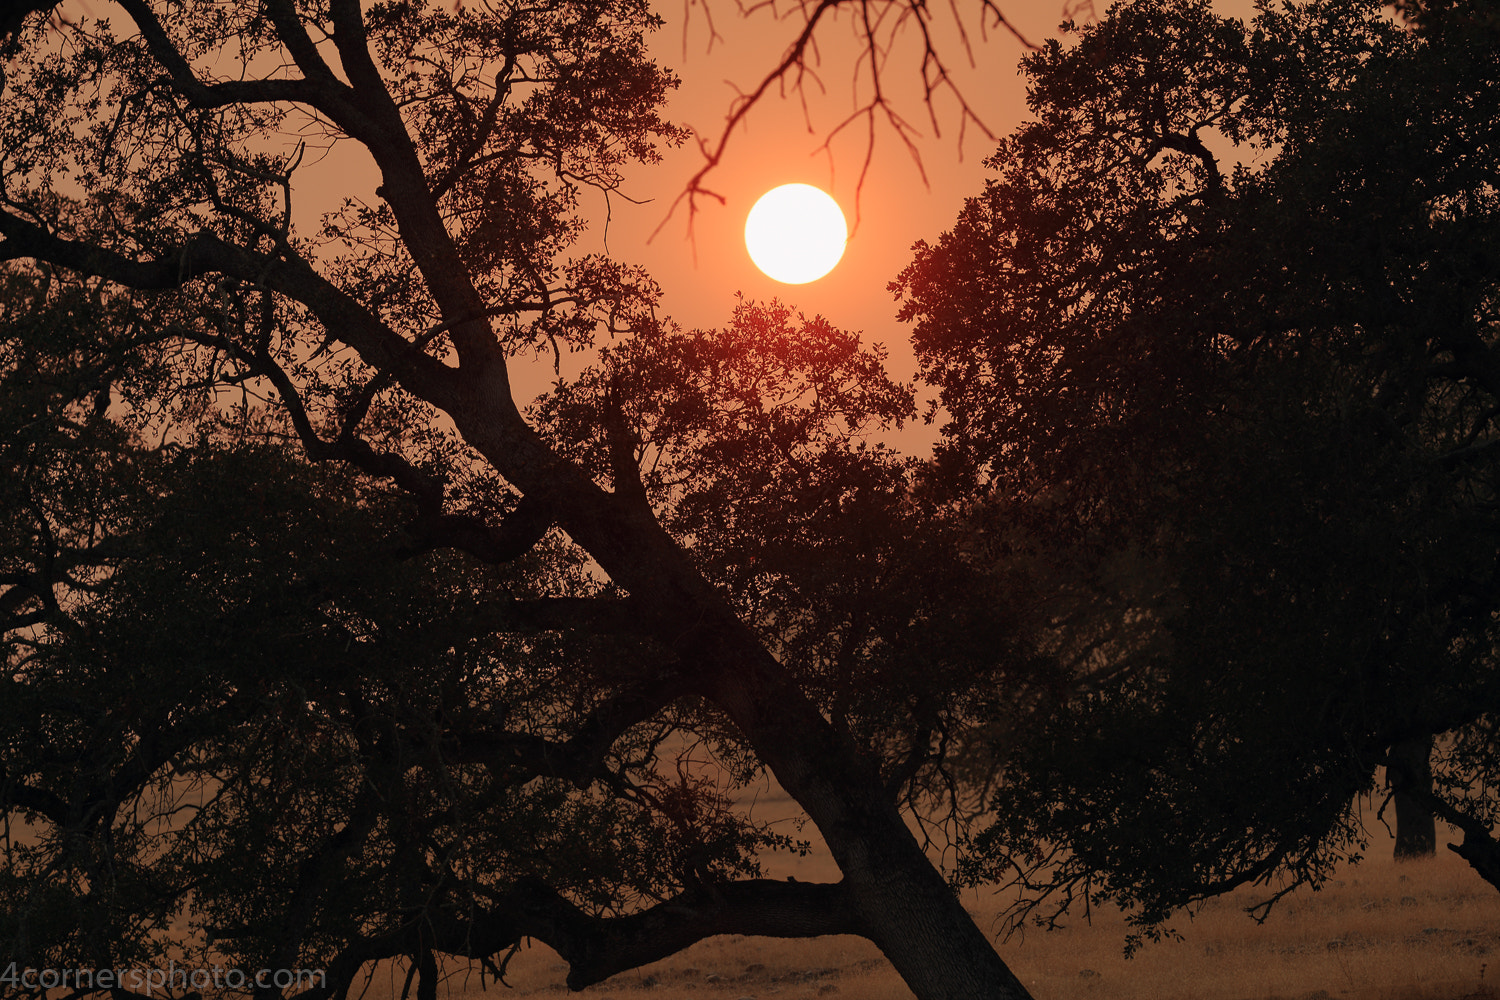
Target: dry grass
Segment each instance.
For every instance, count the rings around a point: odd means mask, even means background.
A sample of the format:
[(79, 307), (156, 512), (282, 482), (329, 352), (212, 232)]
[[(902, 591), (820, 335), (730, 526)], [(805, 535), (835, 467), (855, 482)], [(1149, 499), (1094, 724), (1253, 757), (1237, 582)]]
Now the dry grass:
[[(1242, 911), (1259, 897), (1247, 891), (1217, 900), (1176, 926), (1185, 940), (1147, 946), (1132, 960), (1122, 958), (1124, 926), (1117, 913), (1095, 913), (1091, 925), (1081, 920), (1054, 932), (1031, 931), (1002, 945), (1001, 953), (1038, 1000), (1270, 1000), (1495, 1000), (1490, 983), (1500, 976), (1500, 923), (1500, 893), (1476, 877), (1464, 862), (1442, 849), (1435, 860), (1395, 865), (1385, 832), (1375, 827), (1367, 862), (1349, 869), (1320, 893), (1303, 891), (1284, 899), (1263, 925), (1257, 925)], [(803, 941), (727, 937), (709, 940), (666, 961), (622, 975), (586, 991), (587, 996), (617, 1000), (763, 1000), (768, 997), (903, 1000), (912, 996), (872, 945), (860, 939), (842, 937)], [(563, 997), (565, 967), (551, 950), (535, 944), (511, 963), (511, 994), (492, 982), (482, 984), (476, 972), (453, 971), (445, 992), (454, 999), (487, 988), (503, 995)], [(822, 852), (806, 859), (777, 859), (772, 875), (794, 874), (805, 881), (838, 877)], [(370, 983), (369, 1000), (385, 1000), (401, 994), (403, 973), (381, 970)], [(971, 906), (984, 927), (993, 922), (999, 902), (992, 896), (973, 896)]]
[(1320, 893), (1302, 892), (1283, 901), (1262, 926), (1250, 921), (1243, 908), (1258, 898), (1246, 891), (1212, 902), (1193, 919), (1177, 924), (1184, 940), (1149, 946), (1129, 962), (1119, 954), (1124, 928), (1117, 914), (1096, 917), (1092, 926), (1075, 926), (1055, 934), (1036, 933), (1002, 951), (1039, 999), (1081, 995), (1100, 1000), (1159, 998), (1163, 1000), (1258, 1000), (1262, 998), (1358, 998), (1362, 1000), (1450, 1000), (1487, 994), (1490, 953), (1500, 946), (1500, 895), (1449, 852), (1431, 861), (1397, 865), (1386, 856), (1349, 869)]
[[(1183, 940), (1146, 946), (1130, 961), (1121, 954), (1126, 929), (1118, 913), (1096, 911), (1090, 924), (1080, 918), (1056, 932), (1031, 929), (999, 946), (1004, 959), (1039, 1000), (1500, 1000), (1500, 894), (1444, 848), (1430, 861), (1394, 864), (1388, 834), (1369, 816), (1371, 840), (1365, 863), (1346, 869), (1323, 892), (1300, 891), (1281, 901), (1264, 924), (1256, 924), (1243, 911), (1262, 897), (1248, 890), (1212, 901), (1193, 917), (1176, 923)], [(908, 1000), (913, 996), (871, 943), (851, 937), (793, 940), (723, 937), (709, 940), (663, 962), (624, 974), (585, 991), (585, 996), (618, 1000), (801, 1000)], [(564, 997), (566, 967), (551, 949), (534, 943), (510, 962), (509, 990), (465, 966), (451, 965), (439, 1000), (479, 1000), (480, 996)], [(810, 881), (836, 880), (838, 871), (820, 845), (812, 856), (769, 858), (768, 875)], [(387, 964), (373, 970), (363, 992), (365, 1000), (392, 1000), (402, 996), (406, 967)], [(966, 901), (983, 927), (996, 928), (1001, 901), (993, 894), (972, 894)], [(795, 805), (774, 791), (755, 804), (757, 815), (793, 816)], [(1440, 828), (1439, 845), (1458, 836)], [(816, 837), (810, 826), (800, 835)]]

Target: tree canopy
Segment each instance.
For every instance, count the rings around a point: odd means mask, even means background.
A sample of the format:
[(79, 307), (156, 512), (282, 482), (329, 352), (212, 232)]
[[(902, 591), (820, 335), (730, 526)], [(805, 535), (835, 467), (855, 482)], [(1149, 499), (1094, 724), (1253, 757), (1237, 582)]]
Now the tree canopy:
[[(721, 329), (679, 330), (640, 268), (579, 249), (584, 190), (617, 191), (627, 168), (686, 138), (658, 109), (676, 81), (645, 49), (656, 18), (636, 0), (468, 5), (118, 2), (107, 19), (59, 19), (40, 1), (7, 15), (0, 129), (0, 413), (6, 498), (0, 564), (6, 659), (0, 788), (8, 823), (0, 940), (22, 966), (62, 969), (181, 963), (329, 971), (300, 995), (344, 997), (372, 961), (405, 961), (422, 998), (434, 997), (444, 955), (472, 959), (497, 976), (525, 937), (552, 945), (578, 989), (720, 933), (867, 936), (922, 999), (1025, 997), (949, 884), (1021, 876), (1045, 893), (1099, 887), (1153, 928), (1177, 907), (1249, 880), (1316, 879), (1359, 842), (1347, 809), (1398, 740), (1445, 733), (1431, 807), (1466, 832), (1459, 850), (1494, 881), (1494, 543), (1496, 23), (1483, 3), (1425, 4), (1411, 31), (1366, 3), (1269, 8), (1248, 26), (1190, 0), (1127, 3), (1027, 59), (1035, 120), (1001, 143), (988, 187), (894, 284), (950, 423), (931, 463), (882, 447), (881, 433), (914, 416), (914, 396), (855, 335), (776, 303), (741, 302)], [(763, 853), (805, 846), (736, 805), (736, 792), (770, 774), (798, 801), (827, 844), (842, 880), (819, 885), (764, 878)], [(306, 156), (352, 146), (374, 161), (381, 183), (304, 233), (291, 224)], [(589, 367), (527, 407), (511, 391), (516, 357), (592, 350)], [(961, 848), (957, 872), (934, 869), (920, 834), (935, 816)]]
[[(127, 1), (69, 20), (34, 2), (6, 21), (0, 256), (7, 260), (2, 409), (18, 433), (6, 443), (4, 762), (0, 790), (9, 820), (0, 938), (22, 967), (62, 969), (185, 964), (328, 971), (301, 994), (345, 996), (371, 961), (406, 961), (421, 997), (434, 996), (443, 954), (474, 959), (496, 974), (525, 937), (556, 948), (578, 989), (716, 934), (862, 934), (878, 944), (920, 997), (1025, 997), (905, 823), (911, 806), (952, 792), (943, 747), (1014, 675), (1007, 615), (952, 597), (996, 590), (1000, 575), (949, 556), (963, 534), (949, 502), (868, 436), (911, 415), (912, 396), (854, 336), (776, 305), (744, 303), (722, 330), (682, 332), (657, 315), (658, 290), (638, 267), (577, 249), (582, 190), (616, 191), (624, 168), (685, 137), (657, 109), (675, 81), (644, 48), (657, 19), (635, 0), (446, 7), (412, 3), (235, 6)], [(760, 852), (800, 846), (734, 806), (733, 792), (769, 771), (804, 806), (844, 878), (816, 885), (761, 878)], [(304, 158), (332, 146), (359, 147), (380, 172), (371, 200), (351, 197), (308, 233), (292, 225)], [(512, 358), (596, 347), (596, 364), (524, 413), (509, 384)]]
[(985, 880), (1019, 864), (1038, 891), (1065, 905), (1084, 886), (1122, 901), (1150, 928), (1178, 907), (1246, 882), (1317, 881), (1363, 841), (1351, 804), (1401, 740), (1445, 733), (1430, 807), (1465, 833), (1456, 849), (1496, 885), (1493, 727), (1500, 691), (1495, 650), (1497, 338), (1497, 24), (1491, 5), (1458, 3), (1425, 10), (1418, 31), (1393, 21), (1375, 4), (1268, 5), (1247, 25), (1194, 1), (1126, 3), (1025, 60), (1034, 119), (1000, 144), (986, 188), (893, 285), (949, 419), (940, 464), (991, 493), (995, 558), (1021, 553), (1069, 572), (1058, 592), (1056, 651), (1082, 683), (997, 770), (993, 825), (977, 838), (969, 876)]

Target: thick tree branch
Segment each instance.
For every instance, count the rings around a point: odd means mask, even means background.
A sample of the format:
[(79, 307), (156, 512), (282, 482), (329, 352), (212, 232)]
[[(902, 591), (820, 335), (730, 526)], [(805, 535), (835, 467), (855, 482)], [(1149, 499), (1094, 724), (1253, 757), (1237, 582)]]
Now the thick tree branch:
[(67, 803), (56, 795), (46, 790), (13, 780), (4, 771), (0, 769), (0, 806), (6, 810), (15, 809), (39, 815), (60, 826), (67, 822), (69, 810)]
[(389, 934), (356, 942), (329, 964), (329, 984), (299, 994), (300, 1000), (342, 996), (360, 966), (370, 961), (411, 955), (418, 946), (476, 959), (490, 959), (528, 937), (549, 945), (569, 964), (568, 987), (578, 991), (617, 974), (665, 958), (708, 937), (731, 934), (798, 938), (867, 932), (853, 909), (846, 884), (759, 880), (745, 880), (689, 891), (637, 913), (618, 917), (594, 917), (545, 884), (531, 881), (494, 895), (494, 907), (477, 913), (427, 912)]
[[(579, 990), (622, 972), (667, 957), (707, 937), (729, 934), (798, 938), (837, 934), (861, 934), (866, 931), (854, 910), (845, 883), (804, 883), (787, 881), (747, 880), (687, 892), (636, 914), (612, 918), (592, 917), (549, 888), (534, 885), (516, 889), (513, 926), (518, 933), (549, 943), (570, 966), (567, 982), (570, 989)], [(491, 917), (504, 927), (507, 916)]]
[(293, 0), (263, 0), (263, 7), (276, 29), (277, 34), (298, 68), (308, 79), (324, 83), (334, 83), (344, 87), (317, 49), (305, 26)]
[(674, 677), (619, 691), (597, 705), (575, 729), (573, 735), (563, 743), (526, 733), (510, 732), (502, 729), (469, 731), (455, 738), (447, 751), (448, 758), (456, 762), (481, 763), (494, 770), (515, 767), (530, 775), (554, 777), (584, 789), (609, 776), (603, 764), (610, 750), (626, 730), (650, 718), (672, 701), (686, 693), (686, 687)]
[[(228, 81), (210, 84), (199, 79), (188, 61), (173, 44), (154, 12), (144, 0), (118, 0), (135, 21), (152, 54), (168, 74), (173, 89), (198, 107), (220, 107), (238, 103), (263, 103), (279, 101), (312, 103), (321, 92), (306, 80), (286, 79), (271, 79)], [(338, 83), (330, 77), (329, 83)]]
[(483, 562), (495, 565), (506, 563), (522, 556), (542, 540), (554, 522), (547, 505), (531, 497), (523, 497), (515, 509), (495, 526), (476, 516), (461, 514), (420, 514), (406, 529), (413, 539), (413, 545), (402, 553), (412, 555), (440, 548), (451, 548), (466, 552)]
[(374, 158), (383, 176), (379, 192), (393, 210), (400, 233), (446, 322), (452, 323), (450, 338), (458, 354), (460, 365), (502, 382), (505, 399), (511, 398), (504, 352), (484, 319), (486, 305), (467, 271), (450, 265), (459, 256), (406, 125), (369, 51), (366, 29), (357, 0), (335, 0), (332, 6), (335, 44), (360, 106), (370, 117), (371, 129), (357, 134)]
[(278, 292), (311, 308), (326, 330), (355, 349), (365, 363), (376, 370), (397, 369), (402, 384), (423, 399), (449, 398), (452, 370), (385, 325), (362, 304), (318, 274), (301, 258), (266, 257), (203, 231), (190, 235), (172, 255), (141, 261), (98, 245), (58, 237), (36, 224), (7, 213), (0, 213), (0, 259), (34, 258), (140, 290), (176, 289), (199, 277), (217, 273)]
[(399, 113), (386, 88), (380, 72), (369, 53), (367, 33), (359, 0), (331, 0), (331, 10), (334, 26), (333, 38), (346, 74), (361, 100), (379, 102), (382, 115), (394, 115), (396, 122), (400, 121)]
[(16, 574), (4, 580), (0, 580), (0, 584), (8, 584), (0, 594), (0, 630), (7, 632), (26, 628), (46, 621), (56, 615), (59, 609), (53, 588), (57, 581), (48, 581), (39, 574)]

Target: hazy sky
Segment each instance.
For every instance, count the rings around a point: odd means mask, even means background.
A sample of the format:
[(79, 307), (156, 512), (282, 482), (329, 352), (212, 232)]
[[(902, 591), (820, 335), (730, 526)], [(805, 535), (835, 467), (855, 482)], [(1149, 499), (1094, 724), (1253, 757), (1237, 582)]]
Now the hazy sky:
[[(854, 227), (859, 176), (869, 136), (862, 120), (848, 128), (824, 151), (827, 136), (870, 92), (864, 68), (855, 82), (855, 58), (863, 52), (847, 13), (820, 33), (818, 81), (808, 81), (806, 117), (797, 96), (768, 95), (732, 140), (723, 163), (704, 182), (726, 200), (700, 199), (689, 237), (689, 214), (683, 205), (667, 220), (668, 208), (704, 160), (695, 144), (667, 153), (664, 164), (633, 169), (624, 193), (648, 203), (638, 206), (616, 198), (608, 231), (608, 251), (618, 259), (645, 265), (664, 288), (663, 312), (687, 328), (720, 326), (731, 316), (737, 291), (754, 300), (778, 299), (888, 347), (893, 372), (904, 379), (914, 372), (905, 326), (894, 321), (896, 306), (885, 286), (909, 262), (914, 241), (935, 238), (953, 223), (965, 197), (979, 192), (995, 142), (970, 122), (959, 145), (961, 117), (951, 94), (939, 93), (934, 103), (938, 135), (919, 91), (919, 39), (910, 28), (896, 38), (883, 77), (893, 107), (912, 127), (923, 170), (885, 120), (877, 121), (873, 161), (859, 198), (859, 219), (842, 262), (826, 278), (801, 286), (780, 285), (757, 270), (744, 250), (743, 219), (759, 195), (782, 183), (805, 182), (824, 188), (839, 201)], [(734, 4), (712, 0), (717, 39), (712, 39), (701, 0), (658, 1), (666, 26), (654, 39), (653, 50), (683, 81), (667, 108), (667, 117), (715, 141), (737, 93), (751, 90), (779, 59), (801, 25), (800, 7), (741, 15)], [(961, 2), (974, 60), (971, 67), (947, 5), (933, 5), (936, 37), (955, 81), (995, 136), (1004, 135), (1025, 117), (1024, 86), (1017, 67), (1026, 50), (1007, 30), (991, 26), (983, 39), (970, 4)], [(365, 191), (358, 163), (332, 156), (301, 170), (303, 226), (315, 219), (313, 208), (343, 193), (373, 199), (373, 168)], [(1027, 38), (1036, 43), (1056, 34), (1067, 0), (1002, 0), (1002, 8)], [(516, 363), (512, 381), (523, 398), (545, 388), (553, 376), (550, 354), (543, 363)], [(604, 197), (590, 192), (583, 202), (594, 227), (585, 251), (598, 249), (606, 234)], [(1220, 5), (1248, 15), (1248, 2), (1237, 0)]]
[[(816, 184), (835, 196), (854, 225), (856, 188), (869, 136), (863, 123), (850, 128), (822, 153), (827, 133), (855, 108), (854, 57), (860, 50), (849, 15), (824, 30), (820, 74), (825, 93), (809, 87), (810, 132), (799, 101), (771, 96), (753, 110), (747, 128), (733, 138), (724, 164), (708, 177), (707, 186), (725, 196), (726, 204), (701, 200), (690, 241), (683, 207), (648, 244), (671, 202), (703, 160), (695, 147), (674, 151), (659, 168), (637, 171), (631, 194), (656, 200), (647, 206), (616, 205), (608, 245), (613, 255), (646, 264), (665, 289), (665, 311), (686, 327), (720, 326), (731, 312), (736, 291), (755, 299), (778, 298), (888, 347), (893, 371), (906, 378), (914, 371), (906, 326), (895, 322), (896, 307), (885, 286), (909, 262), (914, 241), (935, 238), (952, 225), (965, 197), (979, 192), (986, 172), (981, 165), (996, 143), (970, 124), (960, 149), (958, 107), (948, 94), (939, 94), (936, 104), (938, 136), (920, 98), (918, 38), (910, 29), (897, 39), (884, 77), (896, 109), (921, 135), (918, 145), (928, 185), (897, 135), (883, 121), (877, 124), (873, 162), (860, 197), (861, 219), (841, 263), (826, 278), (801, 286), (783, 285), (761, 274), (748, 258), (742, 239), (743, 220), (756, 199), (772, 186), (795, 181)], [(684, 47), (684, 4), (663, 5), (656, 7), (667, 22), (653, 48), (684, 82), (668, 108), (668, 117), (715, 139), (737, 91), (750, 91), (777, 61), (802, 22), (798, 6), (782, 21), (766, 9), (744, 18), (728, 2), (714, 5), (718, 39), (710, 51), (708, 26), (699, 2), (688, 9)], [(1024, 84), (1017, 67), (1026, 50), (1005, 28), (991, 28), (982, 40), (970, 4), (961, 1), (975, 64), (970, 67), (947, 5), (932, 5), (944, 56), (966, 98), (997, 137), (1006, 134), (1026, 116)], [(1001, 0), (1001, 9), (1033, 44), (1056, 35), (1067, 0)], [(1221, 0), (1219, 10), (1246, 18), (1253, 14), (1249, 0)], [(856, 96), (867, 96), (868, 84), (861, 78)]]
[[(860, 217), (841, 263), (824, 279), (794, 287), (765, 277), (750, 261), (743, 242), (743, 223), (753, 203), (770, 188), (793, 181), (814, 184), (834, 195), (855, 228), (856, 192), (869, 134), (863, 121), (848, 128), (823, 152), (829, 133), (869, 94), (866, 77), (855, 83), (855, 58), (862, 53), (848, 14), (822, 28), (817, 69), (824, 91), (808, 80), (806, 116), (796, 95), (768, 94), (733, 138), (723, 163), (704, 182), (726, 200), (700, 199), (690, 238), (685, 205), (667, 220), (668, 207), (704, 161), (695, 143), (667, 153), (663, 164), (633, 168), (624, 192), (644, 205), (614, 199), (607, 249), (616, 259), (645, 265), (663, 288), (663, 313), (687, 329), (722, 326), (733, 313), (736, 292), (758, 301), (776, 298), (888, 347), (893, 372), (906, 379), (914, 370), (905, 327), (894, 321), (896, 307), (885, 286), (908, 263), (915, 240), (934, 239), (954, 222), (964, 198), (981, 190), (982, 162), (996, 144), (970, 122), (960, 148), (958, 104), (945, 92), (934, 101), (939, 136), (920, 97), (918, 38), (904, 31), (891, 52), (883, 78), (895, 111), (910, 123), (928, 183), (900, 139), (883, 120), (877, 123), (872, 164), (859, 198)], [(716, 140), (738, 91), (750, 91), (779, 59), (801, 26), (800, 9), (779, 19), (769, 8), (744, 17), (733, 3), (712, 0), (718, 38), (712, 41), (701, 0), (657, 3), (666, 25), (652, 41), (656, 57), (683, 80), (665, 112), (670, 121), (691, 126), (708, 141)], [(991, 28), (985, 41), (971, 17), (968, 27), (975, 65), (970, 67), (949, 11), (938, 7), (936, 39), (967, 99), (997, 137), (1015, 126), (1025, 114), (1024, 89), (1016, 67), (1026, 50), (1007, 30)], [(301, 232), (316, 231), (320, 215), (346, 196), (374, 203), (377, 174), (367, 154), (348, 142), (329, 155), (310, 154), (295, 180), (294, 219)], [(1007, 13), (1033, 42), (1052, 36), (1061, 18), (1064, 0), (1004, 0)], [(511, 381), (521, 402), (545, 390), (554, 378), (551, 353), (533, 362), (515, 358)], [(602, 249), (607, 211), (602, 194), (585, 192), (583, 204), (592, 230), (580, 253)], [(902, 436), (906, 447), (919, 448), (936, 435), (925, 431)], [(587, 358), (565, 359), (563, 374), (574, 374)]]
[[(822, 153), (827, 134), (855, 108), (854, 56), (860, 51), (847, 15), (823, 31), (819, 72), (825, 93), (808, 86), (811, 132), (798, 99), (772, 96), (753, 109), (746, 128), (732, 139), (725, 161), (705, 182), (727, 201), (700, 200), (690, 241), (687, 214), (682, 206), (650, 244), (646, 242), (703, 158), (696, 148), (675, 151), (661, 167), (637, 173), (636, 193), (656, 200), (651, 205), (617, 207), (608, 242), (614, 255), (646, 263), (664, 287), (667, 311), (686, 327), (718, 325), (730, 314), (736, 291), (756, 300), (776, 297), (886, 343), (895, 355), (904, 333), (894, 322), (894, 305), (884, 286), (907, 263), (914, 240), (934, 237), (953, 222), (964, 198), (980, 190), (983, 160), (995, 143), (970, 124), (960, 151), (958, 105), (947, 95), (939, 95), (936, 110), (942, 136), (936, 136), (918, 92), (917, 39), (909, 30), (899, 40), (884, 76), (896, 109), (920, 135), (918, 143), (929, 187), (899, 138), (883, 121), (877, 124), (873, 163), (859, 198), (860, 219), (842, 262), (828, 277), (803, 286), (785, 286), (762, 275), (747, 258), (742, 239), (743, 220), (758, 196), (778, 184), (797, 181), (818, 185), (833, 194), (855, 225), (856, 189), (869, 135), (863, 122), (851, 126)], [(684, 54), (684, 6), (658, 7), (668, 22), (654, 46), (661, 60), (676, 70), (684, 83), (668, 107), (668, 117), (716, 139), (737, 90), (751, 90), (780, 56), (800, 25), (800, 13), (778, 21), (768, 9), (744, 18), (729, 4), (720, 4), (714, 25), (722, 37), (709, 49), (708, 27), (701, 6), (690, 10)], [(997, 136), (1015, 125), (1024, 113), (1024, 94), (1016, 66), (1025, 49), (1001, 28), (981, 42), (976, 23), (968, 24), (977, 68), (970, 68), (955, 32), (944, 35), (945, 54), (967, 97)], [(1022, 28), (1034, 41), (1052, 34), (1060, 17), (1060, 3), (1011, 3)], [(939, 24), (948, 30), (952, 16), (942, 11)], [(869, 86), (862, 81), (857, 96), (867, 97)]]
[[(917, 38), (909, 30), (900, 37), (884, 76), (895, 110), (912, 125), (928, 183), (900, 139), (883, 120), (877, 123), (872, 164), (859, 197), (860, 218), (841, 263), (827, 277), (803, 286), (783, 285), (762, 274), (749, 259), (743, 243), (743, 221), (754, 202), (771, 187), (790, 182), (814, 183), (836, 197), (854, 228), (857, 187), (869, 136), (863, 121), (850, 127), (822, 152), (829, 133), (855, 108), (854, 60), (860, 51), (847, 15), (823, 30), (818, 71), (825, 92), (809, 81), (807, 118), (797, 97), (772, 94), (753, 110), (745, 127), (733, 137), (724, 162), (704, 182), (726, 200), (700, 199), (689, 236), (689, 214), (684, 204), (667, 220), (668, 207), (704, 161), (695, 144), (669, 153), (662, 165), (633, 170), (626, 192), (646, 205), (614, 201), (607, 248), (616, 258), (645, 265), (664, 289), (663, 311), (686, 329), (720, 326), (732, 315), (736, 292), (760, 301), (776, 298), (888, 347), (893, 372), (906, 379), (915, 371), (904, 326), (894, 321), (896, 306), (885, 285), (908, 263), (915, 240), (935, 238), (955, 220), (964, 198), (979, 191), (984, 174), (981, 163), (996, 144), (970, 122), (960, 150), (958, 104), (946, 93), (936, 100), (938, 136), (920, 98)], [(666, 111), (669, 120), (690, 126), (707, 139), (716, 140), (737, 92), (751, 90), (779, 59), (800, 26), (800, 14), (779, 20), (767, 9), (745, 18), (724, 2), (715, 6), (715, 26), (720, 37), (712, 42), (701, 4), (692, 6), (684, 26), (684, 4), (657, 5), (667, 24), (653, 42), (658, 59), (675, 70), (683, 82)], [(968, 26), (976, 66), (970, 67), (949, 13), (940, 12), (944, 55), (970, 103), (998, 137), (1024, 116), (1024, 90), (1016, 68), (1025, 49), (1005, 29), (991, 29), (986, 42), (972, 21)], [(1063, 5), (1046, 1), (1005, 5), (1027, 36), (1037, 42), (1055, 32)], [(514, 364), (513, 383), (522, 398), (545, 388), (553, 377), (551, 356), (533, 365)], [(903, 448), (924, 450), (936, 433), (922, 427), (900, 435)], [(603, 240), (606, 213), (602, 196), (592, 195), (593, 237)], [(862, 78), (857, 96), (869, 94)]]

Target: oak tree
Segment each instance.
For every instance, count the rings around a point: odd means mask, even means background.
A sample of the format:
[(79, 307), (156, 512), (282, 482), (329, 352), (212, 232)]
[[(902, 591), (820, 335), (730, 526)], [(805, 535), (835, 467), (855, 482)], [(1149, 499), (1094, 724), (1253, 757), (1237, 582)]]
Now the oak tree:
[[(432, 5), (415, 2), (232, 5), (132, 0), (75, 15), (34, 0), (6, 14), (0, 257), (9, 263), (4, 368), (6, 418), (23, 431), (7, 452), (3, 805), (8, 819), (3, 940), (22, 966), (101, 969), (181, 957), (248, 968), (326, 968), (328, 979), (295, 991), (343, 997), (371, 961), (405, 960), (421, 997), (434, 997), (444, 955), (477, 959), (495, 972), (527, 937), (557, 949), (575, 990), (717, 934), (860, 934), (875, 942), (922, 998), (1026, 996), (906, 825), (910, 804), (948, 793), (947, 734), (1003, 702), (1010, 628), (991, 602), (948, 600), (996, 587), (997, 576), (951, 557), (961, 533), (948, 501), (865, 435), (908, 416), (912, 398), (852, 336), (774, 306), (744, 305), (722, 331), (682, 332), (657, 316), (657, 289), (637, 267), (578, 249), (583, 191), (617, 192), (625, 170), (685, 136), (658, 113), (674, 78), (644, 48), (656, 20), (638, 0)], [(840, 867), (840, 882), (811, 884), (760, 878), (758, 851), (797, 844), (736, 810), (731, 793), (766, 769), (802, 805)], [(309, 233), (294, 226), (304, 162), (354, 151), (374, 164), (380, 187), (350, 196)], [(599, 347), (598, 363), (527, 412), (511, 387), (514, 359)]]
[(995, 559), (1031, 558), (1059, 574), (1048, 651), (1076, 680), (1030, 740), (989, 761), (995, 822), (976, 838), (970, 877), (983, 880), (1019, 869), (1036, 894), (1065, 906), (1083, 890), (1117, 899), (1149, 930), (1182, 906), (1242, 884), (1317, 881), (1363, 842), (1351, 804), (1394, 748), (1441, 733), (1434, 785), (1402, 788), (1464, 833), (1454, 848), (1497, 886), (1492, 730), (1500, 694), (1495, 632), (1497, 432), (1500, 245), (1496, 241), (1497, 22), (1488, 3), (1434, 4), (1419, 32), (1389, 18), (1377, 4), (1267, 5), (1247, 24), (1191, 0), (1129, 2), (1026, 59), (1032, 120), (999, 145), (984, 192), (969, 200), (952, 231), (926, 246), (893, 286), (948, 416), (941, 466), (990, 494), (988, 546)]

